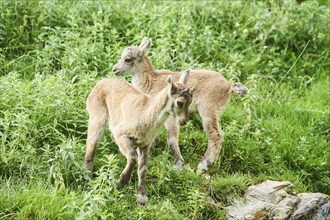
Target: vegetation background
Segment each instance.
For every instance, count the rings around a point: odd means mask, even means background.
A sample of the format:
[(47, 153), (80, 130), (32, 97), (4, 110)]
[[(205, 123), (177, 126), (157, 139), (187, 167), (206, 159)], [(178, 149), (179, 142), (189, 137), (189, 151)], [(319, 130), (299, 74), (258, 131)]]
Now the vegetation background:
[[(225, 207), (244, 192), (249, 185), (259, 183), (267, 179), (278, 180), (288, 180), (295, 184), (290, 193), (311, 191), (330, 194), (330, 157), (329, 150), (330, 115), (329, 74), (330, 64), (329, 3), (325, 1), (142, 1), (131, 0), (104, 1), (0, 0), (0, 219), (217, 219), (225, 219)], [(85, 147), (87, 116), (85, 101), (88, 94), (97, 81), (105, 77), (113, 77), (111, 71), (126, 46), (139, 44), (145, 35), (153, 39), (153, 45), (149, 55), (156, 69), (170, 69), (179, 71), (189, 68), (201, 68), (219, 71), (230, 80), (243, 82), (250, 89), (247, 98), (234, 97), (221, 119), (222, 128), (225, 132), (225, 140), (221, 154), (216, 164), (210, 171), (211, 179), (196, 175), (194, 171), (207, 146), (207, 138), (197, 117), (193, 116), (180, 133), (180, 146), (186, 162), (185, 168), (179, 172), (173, 170), (173, 160), (166, 143), (166, 132), (162, 131), (160, 145), (151, 150), (147, 179), (149, 202), (145, 207), (138, 207), (135, 202), (137, 179), (135, 173), (129, 185), (123, 189), (116, 189), (115, 182), (126, 162), (107, 132), (100, 143), (96, 157), (96, 178), (89, 182), (84, 171), (83, 158)]]

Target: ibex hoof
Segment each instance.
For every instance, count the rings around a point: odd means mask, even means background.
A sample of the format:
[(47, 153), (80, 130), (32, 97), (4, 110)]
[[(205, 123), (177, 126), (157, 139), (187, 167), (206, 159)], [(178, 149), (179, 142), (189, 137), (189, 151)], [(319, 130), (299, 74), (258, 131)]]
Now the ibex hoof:
[(87, 175), (90, 181), (91, 180), (93, 179), (93, 173), (92, 172), (88, 170), (87, 173)]
[(158, 147), (161, 141), (159, 137), (158, 137), (154, 140), (153, 145), (154, 147)]
[(177, 170), (181, 170), (183, 168), (184, 162), (183, 161), (179, 161), (175, 163), (177, 164), (174, 165), (174, 169)]
[(207, 162), (205, 161), (201, 161), (203, 162), (200, 162), (197, 168), (197, 169), (196, 173), (200, 175), (208, 170)]
[(126, 184), (126, 183), (122, 181), (120, 179), (116, 181), (117, 187), (119, 189), (123, 188)]
[(137, 204), (140, 205), (145, 205), (147, 203), (148, 199), (147, 195), (145, 195), (137, 194)]

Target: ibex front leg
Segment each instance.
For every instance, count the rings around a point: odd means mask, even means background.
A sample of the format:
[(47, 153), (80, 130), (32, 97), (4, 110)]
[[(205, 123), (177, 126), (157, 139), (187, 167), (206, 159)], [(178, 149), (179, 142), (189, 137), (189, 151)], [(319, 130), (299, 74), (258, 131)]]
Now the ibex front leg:
[(175, 162), (174, 168), (177, 169), (181, 169), (184, 163), (184, 160), (181, 154), (180, 149), (178, 143), (179, 126), (176, 121), (176, 118), (172, 116), (170, 116), (166, 122), (165, 125), (166, 128), (168, 133), (167, 138), (167, 142), (172, 152)]
[(149, 146), (145, 146), (147, 147), (139, 147), (137, 148), (138, 158), (138, 182), (137, 199), (137, 203), (140, 205), (145, 205), (145, 204), (148, 200), (146, 188), (146, 178), (147, 164), (147, 160), (149, 152)]
[(117, 182), (118, 187), (121, 188), (127, 184), (130, 179), (132, 171), (137, 160), (137, 153), (134, 147), (132, 142), (129, 138), (125, 137), (121, 137), (116, 140), (116, 141), (122, 154), (127, 158), (127, 163), (124, 169), (121, 174), (119, 179)]

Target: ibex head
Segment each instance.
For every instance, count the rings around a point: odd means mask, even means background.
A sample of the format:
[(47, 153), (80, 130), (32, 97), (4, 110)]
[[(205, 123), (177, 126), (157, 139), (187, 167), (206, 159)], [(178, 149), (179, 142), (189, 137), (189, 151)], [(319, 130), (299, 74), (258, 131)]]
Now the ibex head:
[(172, 105), (171, 110), (171, 114), (173, 114), (177, 119), (180, 124), (181, 125), (185, 125), (187, 122), (189, 118), (189, 112), (188, 110), (193, 98), (193, 93), (195, 89), (195, 86), (191, 89), (187, 87), (186, 83), (189, 77), (190, 72), (191, 71), (187, 70), (182, 73), (182, 74), (178, 82), (174, 83), (172, 79), (172, 75), (169, 75), (166, 80), (167, 81), (167, 85), (169, 96), (171, 100)]
[(120, 61), (115, 65), (113, 69), (113, 73), (116, 75), (127, 75), (127, 74), (136, 72), (140, 65), (142, 61), (142, 59), (148, 52), (151, 46), (151, 40), (148, 38), (144, 38), (139, 46), (140, 47), (129, 47), (125, 48), (122, 54)]

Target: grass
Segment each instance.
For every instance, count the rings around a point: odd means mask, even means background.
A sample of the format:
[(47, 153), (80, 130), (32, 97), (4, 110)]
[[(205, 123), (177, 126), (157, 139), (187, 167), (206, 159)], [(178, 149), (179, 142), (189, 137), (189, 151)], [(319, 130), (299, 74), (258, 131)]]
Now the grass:
[[(277, 180), (289, 180), (295, 185), (291, 192), (296, 193), (311, 191), (330, 194), (330, 155), (329, 132), (330, 128), (329, 63), (330, 30), (328, 24), (330, 8), (326, 1), (258, 1), (110, 1), (46, 1), (26, 0), (16, 1), (2, 0), (0, 4), (0, 198), (0, 219), (218, 219), (225, 219), (225, 207), (243, 194), (248, 186), (268, 179)], [(151, 150), (147, 181), (149, 201), (146, 207), (138, 207), (134, 201), (137, 184), (136, 170), (129, 185), (122, 189), (116, 189), (115, 182), (126, 162), (107, 131), (99, 144), (95, 166), (96, 178), (88, 182), (83, 165), (87, 124), (86, 97), (98, 80), (107, 77), (112, 77), (111, 70), (125, 47), (132, 44), (138, 45), (145, 35), (153, 39), (153, 45), (149, 54), (155, 68), (176, 70), (199, 68), (216, 70), (232, 81), (242, 81), (249, 89), (249, 93), (244, 99), (234, 95), (231, 102), (221, 118), (221, 126), (225, 133), (225, 140), (222, 151), (215, 165), (209, 172), (211, 179), (196, 175), (194, 171), (207, 147), (207, 137), (197, 116), (193, 114), (187, 125), (180, 129), (180, 146), (186, 165), (182, 171), (173, 170), (173, 159), (166, 144), (166, 132), (162, 129), (160, 145)]]

